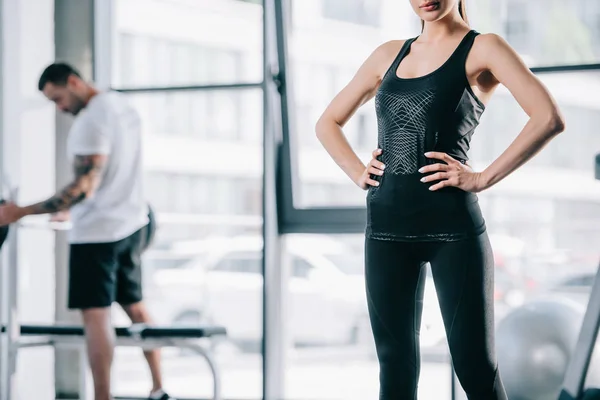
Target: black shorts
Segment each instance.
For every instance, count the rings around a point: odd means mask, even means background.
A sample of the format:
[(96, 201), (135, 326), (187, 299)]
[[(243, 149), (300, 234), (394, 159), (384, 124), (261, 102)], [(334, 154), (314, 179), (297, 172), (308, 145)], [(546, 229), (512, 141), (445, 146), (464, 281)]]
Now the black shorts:
[(128, 237), (116, 242), (104, 243), (70, 244), (68, 309), (79, 309), (109, 307), (115, 302), (124, 305), (130, 305), (142, 300), (142, 293), (141, 258), (147, 236), (148, 225)]

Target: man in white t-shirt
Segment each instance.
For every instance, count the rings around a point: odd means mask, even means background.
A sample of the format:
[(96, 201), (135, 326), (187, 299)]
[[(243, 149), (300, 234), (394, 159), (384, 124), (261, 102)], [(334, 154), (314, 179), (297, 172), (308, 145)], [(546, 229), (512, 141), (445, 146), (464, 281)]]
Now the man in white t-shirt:
[[(66, 63), (55, 63), (45, 69), (39, 80), (39, 90), (62, 111), (76, 116), (68, 137), (68, 155), (74, 167), (73, 182), (46, 201), (23, 207), (10, 203), (0, 207), (0, 226), (13, 223), (26, 216), (37, 214), (53, 214), (69, 211), (73, 227), (69, 234), (70, 250), (68, 308), (82, 310), (89, 359), (95, 385), (95, 400), (110, 400), (110, 373), (114, 344), (114, 332), (111, 326), (110, 316), (112, 302), (119, 303), (134, 323), (150, 323), (149, 315), (142, 302), (141, 257), (148, 236), (149, 210), (143, 194), (142, 181), (142, 154), (140, 117), (121, 94), (113, 91), (101, 92), (82, 79), (79, 73)], [(171, 399), (162, 389), (159, 351), (144, 352), (154, 381), (150, 398), (164, 400)]]

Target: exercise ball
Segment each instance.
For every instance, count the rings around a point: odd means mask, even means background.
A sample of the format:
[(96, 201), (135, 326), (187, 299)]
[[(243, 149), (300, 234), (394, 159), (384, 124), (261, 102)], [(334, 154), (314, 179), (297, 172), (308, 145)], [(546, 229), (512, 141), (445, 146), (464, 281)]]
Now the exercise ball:
[(569, 360), (577, 341), (584, 313), (584, 307), (567, 299), (555, 298), (551, 299), (540, 299), (519, 307), (506, 316), (498, 325), (496, 335), (496, 342), (500, 374), (510, 400), (548, 400), (558, 398)]

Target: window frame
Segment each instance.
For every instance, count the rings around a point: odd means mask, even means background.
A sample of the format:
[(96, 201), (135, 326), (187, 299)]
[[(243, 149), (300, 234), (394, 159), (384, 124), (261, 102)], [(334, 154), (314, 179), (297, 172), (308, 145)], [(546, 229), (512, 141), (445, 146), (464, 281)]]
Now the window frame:
[(214, 93), (225, 91), (240, 93), (247, 90), (254, 91), (260, 90), (263, 97), (263, 110), (262, 121), (263, 125), (262, 140), (264, 148), (263, 157), (262, 197), (263, 225), (262, 229), (263, 243), (261, 266), (261, 274), (265, 282), (262, 292), (262, 361), (262, 399), (282, 398), (284, 390), (282, 383), (284, 379), (284, 344), (280, 339), (283, 335), (281, 302), (283, 282), (279, 269), (282, 244), (276, 222), (277, 214), (275, 208), (266, 204), (274, 201), (266, 197), (266, 193), (275, 193), (276, 157), (276, 125), (270, 123), (275, 114), (266, 108), (274, 104), (272, 95), (267, 95), (267, 91), (272, 91), (277, 79), (270, 69), (274, 58), (266, 49), (275, 43), (274, 24), (275, 16), (273, 0), (252, 1), (262, 5), (263, 13), (262, 31), (263, 35), (263, 72), (261, 81), (190, 85), (153, 86), (149, 87), (138, 86), (130, 87), (113, 85), (114, 58), (113, 49), (117, 36), (114, 0), (94, 0), (93, 53), (93, 79), (99, 88), (125, 93), (165, 93), (195, 91)]

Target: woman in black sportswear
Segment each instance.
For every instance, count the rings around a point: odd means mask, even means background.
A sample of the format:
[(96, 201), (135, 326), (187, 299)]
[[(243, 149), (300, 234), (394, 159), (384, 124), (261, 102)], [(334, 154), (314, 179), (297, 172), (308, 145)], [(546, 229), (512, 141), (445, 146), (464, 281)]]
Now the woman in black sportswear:
[[(494, 347), (493, 256), (476, 193), (491, 187), (525, 163), (565, 127), (562, 116), (550, 94), (503, 39), (493, 34), (479, 34), (468, 26), (463, 0), (410, 0), (413, 8), (423, 22), (422, 34), (415, 38), (387, 42), (378, 47), (362, 65), (352, 80), (330, 103), (316, 125), (317, 136), (332, 158), (359, 187), (368, 191), (365, 260), (367, 299), (380, 367), (380, 400), (408, 400), (416, 398), (420, 359), (419, 332), (424, 282), (423, 264), (430, 263), (456, 374), (470, 400), (507, 399), (497, 367)], [(529, 116), (529, 121), (515, 140), (497, 159), (481, 172), (475, 172), (466, 164), (470, 139), (493, 92), (500, 83), (506, 86)], [(358, 108), (374, 97), (378, 121), (378, 147), (366, 167), (345, 140), (342, 128)]]

